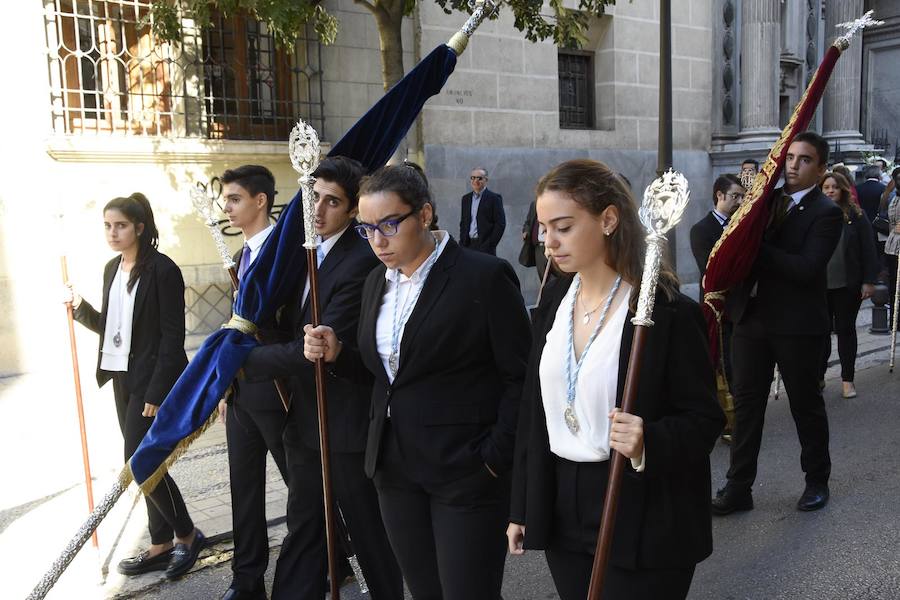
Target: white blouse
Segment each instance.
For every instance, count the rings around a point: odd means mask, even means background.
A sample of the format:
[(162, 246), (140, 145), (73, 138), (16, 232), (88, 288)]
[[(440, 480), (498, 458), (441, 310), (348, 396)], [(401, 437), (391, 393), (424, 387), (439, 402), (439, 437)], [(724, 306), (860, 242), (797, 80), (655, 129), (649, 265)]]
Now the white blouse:
[[(120, 265), (110, 287), (104, 336), (101, 353), (100, 368), (105, 371), (124, 372), (128, 371), (128, 359), (131, 346), (132, 326), (134, 306), (134, 302), (140, 280), (137, 280), (131, 292), (128, 291), (128, 279), (130, 274), (122, 270)], [(118, 333), (120, 343), (116, 347), (115, 338)]]
[[(569, 360), (573, 374), (577, 361), (568, 339), (576, 288), (573, 283), (556, 312), (553, 326), (547, 334), (539, 368), (541, 390), (551, 451), (559, 457), (576, 462), (601, 462), (609, 459), (610, 453), (609, 435), (610, 425), (609, 413), (616, 405), (619, 362), (622, 333), (628, 313), (628, 298), (633, 288), (623, 280), (616, 298), (618, 305), (606, 316), (606, 321), (589, 349), (576, 381), (574, 406), (579, 428), (574, 435), (567, 426), (564, 415), (567, 405), (567, 391), (568, 387), (565, 361)], [(643, 460), (631, 462), (636, 469), (643, 470)]]
[[(406, 323), (414, 310), (418, 295), (425, 284), (429, 273), (424, 270), (429, 262), (427, 258), (409, 278), (395, 269), (387, 269), (385, 274), (386, 284), (376, 323), (375, 333), (377, 350), (389, 381), (393, 384), (394, 376), (389, 363), (392, 349), (395, 293), (399, 294), (397, 298), (397, 314), (400, 344), (401, 346)], [(437, 241), (437, 260), (451, 238), (446, 231), (439, 230), (433, 232)], [(396, 359), (399, 366), (400, 350), (398, 346)], [(414, 303), (411, 307), (410, 302)]]

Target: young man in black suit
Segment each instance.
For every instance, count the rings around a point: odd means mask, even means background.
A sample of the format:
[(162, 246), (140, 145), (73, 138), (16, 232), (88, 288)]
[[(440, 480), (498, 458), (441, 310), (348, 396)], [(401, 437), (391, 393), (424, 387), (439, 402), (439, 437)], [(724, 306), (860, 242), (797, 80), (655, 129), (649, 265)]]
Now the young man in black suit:
[(714, 184), (714, 196), (713, 200), (714, 208), (691, 228), (690, 233), (691, 249), (698, 267), (701, 278), (704, 274), (708, 259), (713, 247), (718, 240), (728, 221), (743, 201), (745, 190), (736, 176), (731, 174), (725, 174), (717, 178)]
[(471, 171), (470, 180), (471, 186), (473, 191), (464, 195), (462, 199), (459, 240), (461, 246), (496, 256), (496, 248), (505, 230), (506, 220), (502, 200), (502, 196), (487, 189), (488, 173), (486, 169), (479, 167)]
[(803, 132), (789, 146), (784, 174), (786, 185), (773, 194), (770, 222), (750, 276), (728, 296), (728, 314), (734, 324), (732, 347), (736, 420), (727, 485), (713, 498), (712, 511), (719, 515), (753, 508), (751, 488), (755, 480), (765, 412), (775, 365), (779, 367), (796, 425), (801, 448), (801, 466), (806, 475), (806, 488), (797, 503), (798, 510), (811, 511), (825, 507), (829, 498), (828, 481), (831, 467), (827, 413), (819, 384), (819, 365), (829, 329), (826, 295), (826, 268), (841, 235), (842, 213), (836, 204), (823, 195), (817, 184), (826, 169), (829, 150), (827, 141), (813, 132)]
[[(288, 343), (263, 346), (252, 351), (243, 368), (251, 381), (276, 376), (291, 376), (292, 404), (284, 434), (289, 473), (288, 530), (279, 558), (272, 599), (322, 600), (325, 595), (327, 566), (314, 365), (303, 357), (303, 326), (311, 322), (308, 281), (304, 271), (297, 300), (283, 317), (291, 323), (296, 339)], [(363, 469), (372, 387), (328, 377), (327, 392), (332, 476), (335, 495), (367, 582), (373, 600), (403, 600), (403, 580), (383, 526), (376, 491)], [(315, 172), (316, 231), (320, 239), (319, 254), (318, 288), (323, 323), (338, 331), (343, 339), (354, 340), (359, 318), (363, 282), (378, 262), (368, 243), (355, 232), (359, 183), (364, 171), (360, 163), (340, 156), (325, 159)]]
[[(702, 280), (711, 251), (723, 232), (728, 221), (743, 201), (745, 190), (737, 176), (730, 174), (723, 174), (714, 182), (714, 208), (691, 228), (690, 233), (691, 249), (698, 267), (701, 279), (700, 294), (700, 302), (703, 302)], [(733, 378), (730, 347), (733, 329), (733, 324), (725, 317), (722, 321), (723, 360), (726, 381), (730, 383)], [(730, 402), (722, 406), (729, 416), (728, 424), (722, 434), (722, 440), (729, 444), (732, 440)]]
[(887, 186), (881, 180), (882, 169), (877, 165), (870, 165), (865, 168), (864, 174), (866, 178), (864, 182), (856, 186), (860, 206), (871, 223), (877, 215), (882, 194)]
[[(282, 475), (286, 479), (286, 462), (282, 433), (286, 420), (286, 411), (271, 381), (252, 383), (240, 381), (228, 403), (222, 401), (218, 409), (225, 423), (228, 448), (234, 539), (234, 551), (232, 563), (233, 579), (222, 600), (247, 600), (266, 599), (264, 576), (269, 559), (268, 532), (265, 509), (266, 455), (269, 451)], [(241, 230), (244, 238), (243, 248), (235, 255), (240, 280), (256, 258), (273, 228), (270, 219), (275, 193), (275, 179), (265, 166), (245, 165), (235, 169), (226, 170), (222, 177), (224, 209), (231, 226)], [(261, 331), (264, 340), (275, 341), (280, 337), (275, 323), (268, 323)]]

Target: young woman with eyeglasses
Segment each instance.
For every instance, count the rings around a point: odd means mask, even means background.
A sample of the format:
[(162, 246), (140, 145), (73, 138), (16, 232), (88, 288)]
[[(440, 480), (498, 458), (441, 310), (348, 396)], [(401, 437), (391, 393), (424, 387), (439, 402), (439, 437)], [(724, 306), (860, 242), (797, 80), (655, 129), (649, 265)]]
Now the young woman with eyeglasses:
[(499, 599), (506, 551), (505, 534), (514, 438), (530, 340), (528, 319), (513, 268), (503, 260), (461, 248), (445, 231), (430, 231), (435, 212), (425, 177), (417, 167), (408, 164), (381, 168), (361, 183), (357, 229), (383, 263), (370, 274), (364, 287), (357, 340), (338, 340), (330, 327), (307, 328), (304, 353), (309, 360), (324, 358), (336, 375), (361, 380), (374, 380), (365, 470), (375, 481), (384, 523), (409, 589), (415, 599), (494, 600)]

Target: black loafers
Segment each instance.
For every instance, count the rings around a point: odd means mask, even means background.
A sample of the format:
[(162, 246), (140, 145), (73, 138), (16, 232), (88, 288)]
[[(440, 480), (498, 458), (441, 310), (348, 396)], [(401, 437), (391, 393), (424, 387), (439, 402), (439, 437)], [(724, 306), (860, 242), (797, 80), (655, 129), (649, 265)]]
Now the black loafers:
[(193, 541), (190, 545), (181, 543), (176, 543), (173, 550), (171, 559), (166, 569), (165, 574), (168, 579), (175, 579), (187, 573), (193, 566), (206, 542), (206, 538), (198, 528)]
[(253, 592), (244, 591), (233, 588), (229, 588), (220, 600), (268, 600), (264, 589)]
[(712, 501), (712, 505), (711, 510), (714, 515), (722, 516), (730, 514), (737, 511), (747, 511), (754, 508), (752, 494), (748, 492), (739, 493), (726, 487), (717, 492), (716, 496)]
[(117, 568), (118, 572), (127, 576), (132, 576), (154, 571), (166, 570), (173, 553), (171, 548), (163, 552), (152, 557), (149, 556), (149, 551), (145, 550), (136, 556), (124, 559), (118, 563)]
[(806, 512), (818, 510), (824, 507), (828, 502), (830, 495), (829, 489), (827, 484), (807, 484), (803, 493), (797, 503), (797, 509)]

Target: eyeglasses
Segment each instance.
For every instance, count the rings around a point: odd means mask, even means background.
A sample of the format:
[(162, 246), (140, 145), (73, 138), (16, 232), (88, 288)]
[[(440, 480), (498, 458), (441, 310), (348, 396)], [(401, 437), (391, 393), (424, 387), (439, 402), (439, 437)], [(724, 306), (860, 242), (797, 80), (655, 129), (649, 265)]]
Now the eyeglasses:
[(392, 219), (384, 219), (376, 224), (360, 223), (354, 227), (360, 236), (365, 239), (374, 239), (376, 230), (386, 237), (391, 237), (397, 234), (399, 229), (399, 224), (406, 219), (418, 211), (413, 210), (400, 217)]
[(483, 176), (470, 176), (470, 181), (483, 180), (487, 179)]

